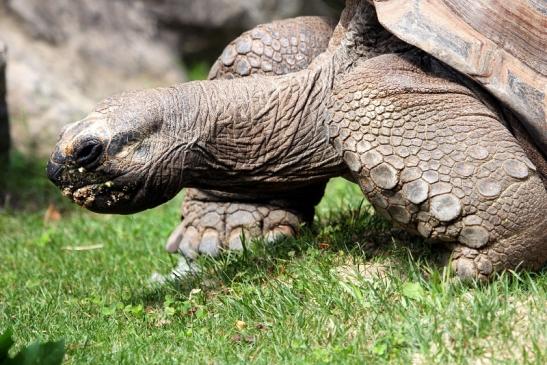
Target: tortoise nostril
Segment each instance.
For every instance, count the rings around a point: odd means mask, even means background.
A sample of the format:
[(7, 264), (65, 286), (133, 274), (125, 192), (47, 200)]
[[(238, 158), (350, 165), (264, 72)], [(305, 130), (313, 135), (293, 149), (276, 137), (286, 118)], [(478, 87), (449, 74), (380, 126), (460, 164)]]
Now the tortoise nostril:
[(93, 139), (92, 140), (88, 140), (81, 144), (76, 150), (74, 154), (74, 160), (77, 165), (83, 167), (90, 168), (95, 166), (98, 162), (103, 151), (103, 146), (101, 142), (97, 140)]

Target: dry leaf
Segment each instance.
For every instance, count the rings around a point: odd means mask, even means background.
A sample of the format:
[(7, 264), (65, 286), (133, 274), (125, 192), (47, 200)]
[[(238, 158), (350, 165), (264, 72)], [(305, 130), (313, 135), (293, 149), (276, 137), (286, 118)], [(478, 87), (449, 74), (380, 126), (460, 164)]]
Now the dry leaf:
[(242, 330), (247, 326), (246, 322), (239, 320), (237, 321), (236, 321), (235, 325), (237, 329), (241, 331)]
[(329, 243), (325, 242), (321, 242), (320, 244), (319, 242), (319, 249), (325, 250), (329, 248), (330, 247)]
[(50, 203), (44, 215), (43, 221), (46, 223), (59, 221), (62, 217), (60, 212), (53, 203)]

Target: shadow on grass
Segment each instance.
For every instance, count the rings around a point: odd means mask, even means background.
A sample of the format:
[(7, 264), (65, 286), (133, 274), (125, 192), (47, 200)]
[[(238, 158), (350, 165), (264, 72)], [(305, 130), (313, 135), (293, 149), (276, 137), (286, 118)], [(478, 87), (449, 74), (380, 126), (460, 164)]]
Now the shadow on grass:
[[(319, 229), (304, 228), (299, 238), (284, 238), (272, 245), (259, 240), (247, 244), (253, 248), (247, 248), (240, 252), (229, 251), (217, 258), (202, 257), (198, 260), (200, 271), (176, 281), (168, 282), (164, 285), (151, 286), (134, 293), (128, 304), (148, 306), (161, 306), (167, 301), (188, 302), (197, 288), (203, 297), (210, 298), (223, 293), (229, 293), (235, 284), (248, 284), (259, 286), (271, 280), (284, 280), (291, 276), (287, 271), (291, 261), (317, 259), (328, 269), (336, 268), (341, 264), (339, 257), (341, 252), (345, 263), (357, 265), (378, 262), (389, 262), (391, 270), (386, 274), (388, 278), (396, 278), (403, 281), (408, 280), (422, 283), (425, 287), (438, 286), (448, 282), (451, 287), (459, 292), (465, 292), (469, 290), (496, 291), (503, 287), (517, 288), (535, 292), (534, 280), (547, 274), (547, 265), (537, 272), (521, 271), (507, 271), (497, 274), (492, 282), (468, 281), (454, 280), (446, 266), (450, 251), (441, 244), (432, 245), (403, 231), (391, 228), (390, 223), (371, 213), (351, 211), (339, 214), (335, 219), (329, 222), (330, 232), (327, 240)], [(192, 308), (186, 314), (193, 315)], [(385, 280), (380, 276), (377, 280)]]
[(50, 204), (54, 204), (65, 209), (70, 206), (69, 202), (63, 198), (58, 189), (47, 179), (46, 172), (47, 158), (33, 158), (22, 154), (16, 151), (12, 151), (9, 164), (6, 171), (2, 171), (0, 185), (0, 212), (8, 212), (12, 210), (34, 211), (46, 209)]
[(262, 240), (244, 241), (244, 250), (240, 252), (228, 251), (216, 258), (200, 257), (197, 261), (200, 271), (175, 281), (167, 282), (167, 285), (145, 288), (132, 298), (133, 304), (157, 305), (163, 302), (166, 296), (185, 301), (193, 290), (199, 288), (211, 295), (226, 290), (237, 282), (258, 285), (284, 274), (289, 261), (317, 257), (330, 266), (336, 266), (337, 257), (341, 253), (349, 263), (355, 264), (380, 259), (388, 259), (401, 268), (406, 267), (416, 272), (412, 274), (427, 275), (432, 268), (442, 271), (448, 252), (440, 245), (432, 245), (399, 229), (393, 228), (389, 222), (374, 214), (370, 206), (366, 206), (339, 213), (333, 213), (325, 220), (319, 220), (310, 228), (304, 226), (298, 238), (282, 238), (274, 244), (267, 244)]

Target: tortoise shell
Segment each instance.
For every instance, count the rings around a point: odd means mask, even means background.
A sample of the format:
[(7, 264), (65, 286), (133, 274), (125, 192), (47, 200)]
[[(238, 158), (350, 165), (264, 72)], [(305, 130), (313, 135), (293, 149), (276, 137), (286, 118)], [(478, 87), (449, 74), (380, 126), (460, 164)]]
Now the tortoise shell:
[(541, 0), (374, 0), (379, 22), (387, 29), (402, 40), (423, 50), (479, 83), (505, 105), (514, 111), (545, 155), (547, 155), (547, 123), (545, 117), (545, 99), (547, 80), (547, 2)]

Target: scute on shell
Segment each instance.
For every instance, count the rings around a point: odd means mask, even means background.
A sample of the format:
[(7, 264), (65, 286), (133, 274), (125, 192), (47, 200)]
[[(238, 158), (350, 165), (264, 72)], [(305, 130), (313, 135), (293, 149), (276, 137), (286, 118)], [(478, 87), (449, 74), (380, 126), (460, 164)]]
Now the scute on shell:
[[(545, 34), (545, 25), (547, 21), (547, 3), (543, 1), (529, 0), (438, 0), (434, 1), (418, 0), (374, 0), (377, 16), (383, 26), (402, 40), (421, 49), (478, 82), (519, 116), (522, 123), (539, 146), (543, 153), (547, 155), (547, 122), (545, 116), (545, 86), (547, 82), (547, 64), (545, 60), (545, 51), (547, 47), (547, 38)], [(478, 157), (483, 156), (483, 151), (478, 151)]]

